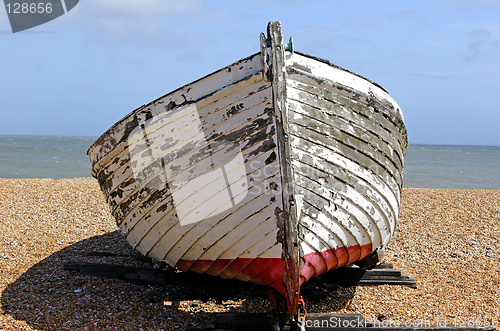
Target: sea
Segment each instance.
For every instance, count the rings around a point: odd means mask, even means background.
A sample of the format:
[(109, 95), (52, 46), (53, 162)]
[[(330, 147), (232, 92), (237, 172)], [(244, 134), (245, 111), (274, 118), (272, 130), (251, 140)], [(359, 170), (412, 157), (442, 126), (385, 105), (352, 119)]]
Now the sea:
[[(475, 189), (500, 190), (500, 146), (467, 146), (445, 145), (427, 145), (409, 144), (405, 160), (404, 187), (415, 188), (462, 189)], [(85, 177), (91, 177), (91, 166), (86, 151), (98, 137), (48, 136), (8, 135), (0, 135), (0, 178), (51, 178), (55, 179)]]

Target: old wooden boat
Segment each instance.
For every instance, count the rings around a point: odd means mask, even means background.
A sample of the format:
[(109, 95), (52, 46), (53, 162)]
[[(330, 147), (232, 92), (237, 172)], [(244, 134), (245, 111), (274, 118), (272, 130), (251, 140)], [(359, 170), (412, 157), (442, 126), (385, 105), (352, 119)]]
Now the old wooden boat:
[(403, 177), (403, 161), (407, 145), (407, 135), (401, 110), (385, 89), (370, 80), (315, 57), (296, 52), (284, 43), (279, 22), (270, 22), (266, 36), (260, 34), (261, 51), (166, 95), (131, 112), (102, 135), (89, 149), (93, 176), (98, 180), (117, 223), (130, 244), (141, 253), (155, 259), (165, 261), (183, 271), (191, 271), (266, 285), (273, 291), (278, 306), (289, 315), (296, 315), (300, 301), (300, 286), (308, 280), (335, 268), (376, 257), (394, 233), (398, 216)]

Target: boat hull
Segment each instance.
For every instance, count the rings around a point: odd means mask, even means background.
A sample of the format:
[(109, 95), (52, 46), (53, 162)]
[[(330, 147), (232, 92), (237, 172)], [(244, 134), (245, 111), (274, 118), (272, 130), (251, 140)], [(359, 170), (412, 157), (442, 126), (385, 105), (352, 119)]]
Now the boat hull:
[[(395, 230), (399, 208), (403, 176), (403, 163), (407, 142), (402, 114), (397, 104), (384, 89), (364, 78), (320, 60), (296, 53), (288, 56), (286, 61), (287, 75), (286, 84), (288, 129), (290, 137), (292, 170), (295, 197), (301, 197), (298, 222), (301, 251), (305, 261), (300, 273), (301, 283), (326, 271), (358, 261), (387, 245)], [(325, 252), (336, 252), (325, 257)]]
[(279, 21), (269, 24), (267, 38), (261, 36), (261, 52), (244, 59), (136, 109), (112, 127), (91, 146), (88, 153), (93, 167), (92, 173), (98, 180), (117, 223), (129, 243), (142, 254), (167, 263), (183, 271), (191, 271), (266, 285), (273, 289), (279, 307), (290, 315), (297, 313), (301, 284), (327, 271), (359, 261), (384, 247), (393, 235), (399, 210), (403, 171), (403, 163), (407, 140), (401, 109), (385, 90), (371, 81), (322, 60), (303, 54), (284, 51)]

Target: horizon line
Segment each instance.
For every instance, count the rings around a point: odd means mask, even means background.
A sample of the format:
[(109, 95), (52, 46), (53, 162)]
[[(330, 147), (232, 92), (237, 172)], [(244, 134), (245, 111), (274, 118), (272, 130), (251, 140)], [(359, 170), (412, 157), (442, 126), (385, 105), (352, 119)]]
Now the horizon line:
[[(471, 144), (455, 143), (428, 143), (419, 142), (415, 143), (409, 143), (408, 146), (466, 146), (475, 147), (473, 146), (482, 147), (500, 147), (500, 145)], [(6, 134), (0, 133), (0, 137), (3, 136), (21, 136), (44, 137), (62, 137), (85, 138), (92, 138), (97, 139), (101, 136), (95, 135), (97, 136), (91, 135), (86, 136), (82, 135), (61, 135), (53, 134), (55, 135), (45, 134)]]

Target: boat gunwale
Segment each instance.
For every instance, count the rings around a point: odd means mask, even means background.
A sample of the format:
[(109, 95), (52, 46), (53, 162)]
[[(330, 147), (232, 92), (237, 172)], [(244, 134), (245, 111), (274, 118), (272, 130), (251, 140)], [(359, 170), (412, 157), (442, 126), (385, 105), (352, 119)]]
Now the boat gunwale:
[(318, 57), (312, 55), (297, 51), (293, 51), (295, 53), (323, 63), (331, 66), (337, 69), (347, 72), (365, 80), (380, 88), (385, 92), (390, 95), (389, 91), (379, 84), (359, 74), (347, 69), (335, 64), (331, 63), (329, 60)]
[[(358, 104), (363, 107), (372, 114), (379, 117), (379, 119), (373, 119), (366, 113), (361, 112), (359, 109), (353, 109), (344, 104), (340, 103), (336, 100), (329, 98), (325, 95), (319, 95), (312, 91), (318, 89), (318, 92), (324, 92), (325, 88), (313, 85), (293, 79), (295, 81), (294, 86), (289, 85), (291, 89), (301, 92), (312, 94), (319, 98), (322, 98), (336, 106), (341, 108), (345, 111), (352, 113), (352, 116), (357, 116), (365, 118), (365, 120), (378, 124), (378, 128), (384, 131), (390, 138), (379, 136), (378, 138), (388, 145), (393, 146), (396, 156), (401, 164), (403, 166), (405, 153), (406, 151), (404, 147), (401, 134), (398, 135), (385, 125), (379, 121), (382, 120), (386, 120), (399, 133), (399, 127), (389, 119), (379, 112), (375, 112), (362, 102), (345, 98), (353, 103)], [(345, 116), (345, 113), (339, 113), (337, 116), (347, 122), (351, 123), (356, 126), (367, 130), (376, 136), (380, 134), (373, 129), (355, 122)], [(316, 109), (321, 109), (316, 106), (294, 98), (290, 98), (294, 102), (305, 104)], [(335, 115), (330, 111), (325, 111), (326, 115), (331, 116)], [(311, 91), (304, 89), (306, 85)], [(294, 108), (292, 111), (297, 112)], [(340, 97), (346, 97), (338, 95)]]
[[(395, 126), (401, 137), (402, 146), (405, 152), (408, 144), (407, 139), (408, 135), (404, 121), (404, 117), (400, 108), (396, 101), (391, 97), (389, 93), (382, 89), (381, 92), (385, 94), (391, 104), (390, 106), (383, 103), (378, 97), (372, 98), (369, 91), (368, 94), (362, 91), (354, 89), (353, 87), (335, 81), (328, 77), (321, 77), (292, 66), (287, 66), (287, 72), (289, 72), (290, 77), (286, 79), (297, 80), (290, 75), (298, 75), (306, 77), (311, 80), (318, 82), (318, 84), (311, 84), (308, 82), (300, 82), (316, 88), (325, 89), (321, 85), (325, 83), (331, 83), (338, 90), (344, 90), (350, 93), (356, 94), (367, 100), (363, 102), (356, 100), (354, 101), (369, 107), (374, 105), (385, 110), (385, 112), (375, 109), (377, 108), (371, 110), (375, 113), (379, 113)], [(341, 96), (346, 97), (341, 93), (337, 93)], [(371, 81), (367, 80), (368, 83), (373, 84)], [(334, 67), (332, 68), (336, 69), (338, 68)]]
[[(238, 65), (238, 64), (252, 59), (256, 56), (260, 56), (261, 52), (258, 52), (234, 62), (222, 68), (212, 72), (202, 77), (182, 86), (163, 95), (146, 104), (144, 104), (134, 109), (106, 130), (87, 150), (87, 156), (94, 148), (103, 143), (104, 139), (115, 129), (138, 111), (146, 107), (154, 104), (158, 101), (162, 99), (202, 81), (217, 74), (225, 71), (229, 68)], [(215, 93), (220, 90), (244, 80), (264, 70), (261, 69), (249, 75), (235, 81), (229, 83), (221, 87), (194, 100), (190, 101), (190, 103), (195, 103), (200, 100), (206, 98), (206, 97)], [(106, 155), (113, 151), (116, 147), (122, 143), (122, 141), (118, 141), (115, 145)], [(106, 156), (104, 155), (95, 165), (97, 165)]]
[[(212, 72), (204, 76), (167, 93), (153, 100), (134, 109), (110, 127), (93, 143), (90, 146), (87, 150), (87, 155), (90, 155), (90, 151), (103, 144), (103, 142), (108, 135), (121, 124), (140, 110), (155, 103), (160, 100), (199, 82), (224, 71), (231, 67), (238, 65), (238, 64), (252, 59), (256, 56), (262, 55), (260, 51), (230, 64), (222, 68)], [(379, 84), (361, 75), (333, 63), (328, 60), (305, 53), (297, 51), (294, 51), (294, 53), (330, 66), (334, 68), (348, 73), (363, 79), (379, 88), (389, 95), (389, 91)], [(220, 88), (205, 95), (201, 96), (198, 99), (190, 101), (194, 103), (226, 87), (234, 84), (246, 79), (247, 76), (240, 79), (220, 87)], [(103, 160), (105, 156), (111, 152), (122, 143), (122, 141), (118, 141), (111, 150), (100, 158), (97, 162), (93, 163), (92, 168), (98, 165)], [(264, 76), (263, 68), (249, 76), (254, 76), (257, 72), (263, 72)]]

